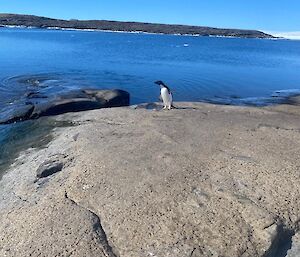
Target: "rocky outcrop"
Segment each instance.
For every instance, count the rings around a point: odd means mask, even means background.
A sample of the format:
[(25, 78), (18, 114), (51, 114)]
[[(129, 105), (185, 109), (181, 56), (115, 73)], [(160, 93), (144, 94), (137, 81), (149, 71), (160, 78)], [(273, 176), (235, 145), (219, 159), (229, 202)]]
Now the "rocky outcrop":
[[(300, 147), (299, 106), (276, 106), (264, 108), (221, 106), (202, 104), (178, 103), (177, 108), (170, 111), (160, 111), (157, 105), (153, 105), (154, 109), (130, 108), (119, 108), (95, 110), (78, 114), (72, 113), (57, 116), (56, 120), (72, 120), (76, 126), (55, 130), (55, 138), (46, 148), (28, 151), (19, 157), (15, 164), (0, 182), (0, 256), (118, 256), (122, 257), (145, 256), (181, 257), (185, 256), (202, 257), (290, 257), (299, 256), (300, 183), (299, 170), (300, 164), (299, 151)], [(65, 156), (62, 170), (35, 183), (36, 171), (41, 164), (57, 155)]]
[(121, 90), (84, 90), (80, 91), (73, 91), (59, 95), (54, 98), (49, 98), (38, 92), (31, 92), (27, 93), (22, 105), (21, 104), (10, 106), (5, 110), (1, 112), (0, 120), (0, 124), (7, 124), (30, 119), (35, 119), (44, 116), (48, 116), (57, 115), (69, 112), (76, 112), (96, 109), (112, 107), (128, 106), (130, 101), (130, 97), (128, 92)]

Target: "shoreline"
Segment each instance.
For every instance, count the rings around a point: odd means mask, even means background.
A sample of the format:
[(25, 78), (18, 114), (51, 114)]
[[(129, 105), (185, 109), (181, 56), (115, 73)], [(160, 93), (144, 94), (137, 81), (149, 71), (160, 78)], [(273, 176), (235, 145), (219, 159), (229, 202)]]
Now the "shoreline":
[(6, 25), (29, 26), (42, 28), (49, 27), (69, 28), (88, 29), (110, 30), (117, 31), (143, 31), (153, 33), (176, 34), (191, 34), (210, 35), (231, 36), (235, 36), (249, 38), (275, 38), (271, 35), (257, 30), (242, 29), (220, 28), (190, 25), (170, 24), (153, 23), (145, 22), (116, 21), (104, 20), (86, 20), (70, 19), (72, 20), (55, 19), (32, 15), (9, 14), (0, 14), (0, 24)]
[[(30, 131), (31, 135), (25, 144), (19, 139), (9, 143), (19, 150), (13, 153), (8, 150), (4, 150), (7, 152), (13, 154), (14, 157), (10, 158), (5, 157), (6, 161), (4, 161), (0, 158), (0, 178), (0, 182), (3, 175), (9, 170), (9, 166), (14, 163), (15, 158), (21, 153), (27, 149), (33, 148), (37, 145), (36, 141), (41, 142), (40, 147), (44, 147), (48, 143), (52, 141), (45, 139), (51, 137), (51, 131), (58, 128), (63, 127), (73, 126), (71, 121), (61, 122), (56, 120), (57, 116), (53, 116), (49, 116), (41, 117), (37, 119), (32, 119), (16, 122), (21, 126), (25, 123), (29, 123), (28, 127), (32, 127), (35, 132)], [(233, 104), (235, 103), (227, 104), (225, 102), (207, 101), (203, 101), (195, 102), (193, 103), (204, 104), (222, 106), (230, 106), (240, 108), (246, 107), (247, 108), (274, 108), (287, 105), (294, 106), (300, 105), (300, 93), (291, 94), (290, 96), (288, 91), (286, 95), (280, 96), (280, 92), (283, 92), (278, 90), (278, 94), (277, 98), (281, 98), (273, 103), (253, 105), (249, 104)], [(133, 104), (129, 105), (129, 108), (136, 109), (159, 110), (160, 105), (156, 103), (142, 103), (138, 104)], [(44, 127), (48, 132), (41, 131), (40, 127)], [(21, 133), (27, 133), (27, 129)], [(3, 126), (12, 125), (10, 124), (4, 124)], [(176, 103), (180, 104), (182, 103), (177, 101)], [(65, 113), (66, 116), (69, 113)]]
[(174, 36), (195, 37), (201, 37), (222, 38), (228, 38), (249, 39), (256, 39), (277, 40), (291, 40), (291, 39), (280, 37), (268, 38), (252, 37), (234, 36), (212, 35), (191, 34), (187, 34), (169, 33), (171, 34), (165, 33), (158, 33), (142, 31), (129, 31), (115, 30), (93, 29), (79, 29), (75, 28), (55, 27), (42, 27), (44, 28), (32, 26), (18, 25), (8, 25), (0, 24), (0, 28), (8, 28), (29, 29), (39, 29), (43, 30), (72, 31), (93, 32), (114, 33), (123, 33), (134, 34), (155, 35), (167, 35)]
[[(72, 253), (76, 255), (99, 256), (131, 256), (208, 256), (212, 254), (236, 257), (242, 252), (254, 257), (274, 256), (281, 251), (290, 254), (300, 245), (298, 228), (300, 183), (296, 168), (300, 166), (299, 160), (300, 136), (299, 132), (300, 96), (290, 99), (294, 105), (280, 105), (264, 107), (243, 107), (184, 102), (176, 103), (179, 108), (169, 111), (148, 110), (144, 108), (123, 107), (64, 114), (53, 118), (58, 121), (73, 121), (77, 126), (54, 129), (53, 139), (44, 149), (24, 151), (0, 182), (0, 217), (6, 217), (0, 224), (0, 236), (3, 244), (0, 253), (5, 256), (26, 256), (30, 253), (37, 257), (39, 253), (49, 256)], [(45, 177), (37, 178), (37, 172), (48, 161), (64, 164), (62, 170)], [(28, 238), (26, 242), (20, 243), (22, 238)], [(81, 245), (75, 244), (80, 239)]]

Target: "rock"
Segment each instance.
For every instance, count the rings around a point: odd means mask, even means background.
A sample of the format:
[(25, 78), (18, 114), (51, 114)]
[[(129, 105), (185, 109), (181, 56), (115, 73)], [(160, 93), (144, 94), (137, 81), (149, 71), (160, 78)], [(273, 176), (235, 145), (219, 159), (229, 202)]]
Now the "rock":
[(287, 102), (292, 105), (300, 106), (300, 96), (298, 95), (299, 96), (294, 96), (289, 98)]
[[(49, 202), (46, 201), (38, 202), (34, 208), (25, 208), (25, 216), (21, 215), (14, 220), (10, 220), (11, 216), (6, 218), (10, 221), (10, 231), (6, 235), (0, 234), (0, 253), (1, 257), (21, 257), (30, 256), (34, 257), (43, 256), (66, 256), (105, 257), (117, 257), (107, 240), (105, 232), (102, 227), (100, 218), (91, 211), (82, 207), (72, 200), (62, 196), (63, 197), (48, 198)], [(2, 226), (0, 223), (0, 231), (2, 231)], [(17, 210), (15, 214), (20, 213)], [(14, 237), (16, 241), (11, 240)]]
[(76, 112), (96, 109), (113, 107), (128, 106), (130, 102), (130, 96), (128, 92), (121, 90), (94, 90), (89, 90), (73, 91), (66, 93), (64, 93), (53, 98), (43, 95), (39, 92), (30, 92), (26, 94), (25, 104), (14, 105), (1, 112), (0, 120), (0, 124), (6, 124), (31, 119), (35, 119), (44, 116), (48, 116), (57, 115), (69, 112)]
[(299, 257), (300, 255), (300, 233), (298, 233), (292, 237), (292, 244), (291, 249), (288, 250), (286, 257)]
[(37, 92), (30, 92), (25, 95), (27, 99), (35, 99), (48, 98), (48, 96), (41, 94), (43, 93)]
[(112, 107), (129, 106), (130, 97), (128, 92), (121, 90), (84, 90), (80, 92), (72, 92), (63, 95), (59, 98), (49, 102), (43, 103), (39, 105), (35, 105), (35, 108), (32, 114), (32, 118), (35, 118), (43, 116), (48, 116), (57, 115), (69, 112), (76, 112), (96, 109)]
[(163, 106), (162, 104), (152, 103), (142, 103), (144, 104), (135, 105), (131, 106), (131, 108), (136, 109), (141, 109), (156, 110), (160, 110), (164, 107)]
[(55, 160), (53, 161), (46, 161), (40, 165), (36, 172), (37, 179), (38, 178), (44, 178), (49, 176), (62, 170), (64, 165), (63, 162), (60, 162)]
[(103, 104), (102, 103), (97, 101), (84, 98), (77, 98), (73, 99), (65, 99), (53, 101), (35, 105), (34, 111), (33, 112), (31, 116), (31, 118), (36, 118), (44, 116), (48, 116), (57, 115), (69, 112), (76, 112), (95, 109), (104, 108)]
[[(299, 229), (300, 211), (299, 201), (300, 197), (299, 156), (300, 143), (299, 122), (300, 110), (287, 105), (284, 112), (278, 111), (276, 107), (260, 108), (225, 106), (191, 103), (178, 103), (178, 108), (170, 111), (152, 111), (145, 109), (116, 108), (58, 116), (57, 120), (70, 120), (83, 125), (58, 129), (55, 133), (55, 139), (45, 148), (29, 152), (22, 158), (22, 164), (17, 164), (0, 180), (0, 256), (64, 256), (181, 257), (185, 256), (200, 257), (216, 256), (233, 257), (270, 257), (285, 256), (286, 252), (292, 257), (298, 256), (298, 240), (294, 233)], [(58, 158), (73, 160), (62, 171), (39, 181), (44, 186), (31, 182), (41, 162), (48, 159), (64, 162)], [(291, 244), (292, 237), (292, 247), (289, 251), (286, 245)], [(264, 124), (263, 129), (259, 129), (259, 124)]]
[(0, 117), (0, 124), (8, 124), (12, 123), (29, 119), (34, 109), (34, 106), (30, 104), (26, 105), (24, 105), (10, 106), (5, 110), (1, 110)]
[(130, 97), (129, 93), (123, 90), (83, 90), (83, 92), (87, 95), (91, 97), (94, 97), (96, 100), (104, 105), (104, 107), (115, 107), (128, 106), (130, 103)]

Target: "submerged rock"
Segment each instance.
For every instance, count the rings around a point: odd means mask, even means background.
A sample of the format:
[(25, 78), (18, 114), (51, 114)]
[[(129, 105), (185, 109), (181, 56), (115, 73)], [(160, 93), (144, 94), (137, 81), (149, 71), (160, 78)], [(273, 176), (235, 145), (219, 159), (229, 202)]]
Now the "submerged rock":
[(30, 104), (28, 105), (19, 105), (15, 108), (7, 108), (6, 110), (2, 110), (0, 114), (0, 124), (8, 124), (12, 123), (29, 119), (34, 109), (34, 106)]
[(38, 99), (43, 98), (48, 98), (48, 96), (44, 95), (39, 92), (30, 92), (25, 95), (27, 97), (25, 98), (32, 99), (36, 99), (34, 98)]

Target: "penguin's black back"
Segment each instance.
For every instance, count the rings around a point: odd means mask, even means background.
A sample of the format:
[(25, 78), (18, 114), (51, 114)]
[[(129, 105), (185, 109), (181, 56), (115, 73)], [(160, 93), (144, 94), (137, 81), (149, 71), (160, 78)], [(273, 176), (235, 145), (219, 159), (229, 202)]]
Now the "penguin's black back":
[(166, 84), (162, 82), (162, 85), (167, 89), (169, 94), (171, 94), (171, 90), (170, 89)]

